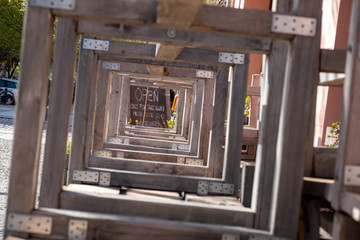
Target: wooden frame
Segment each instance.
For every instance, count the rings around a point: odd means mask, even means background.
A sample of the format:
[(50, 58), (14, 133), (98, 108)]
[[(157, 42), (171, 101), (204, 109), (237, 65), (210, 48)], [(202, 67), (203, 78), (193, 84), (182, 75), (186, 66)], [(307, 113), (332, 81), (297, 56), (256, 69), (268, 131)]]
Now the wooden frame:
[[(198, 34), (195, 30), (190, 34), (194, 38), (187, 38), (184, 34), (189, 32), (189, 26), (176, 27), (177, 38), (172, 41), (226, 49), (259, 51), (268, 53), (272, 42), (271, 38), (280, 38), (291, 40), (289, 58), (280, 115), (279, 136), (277, 140), (279, 154), (276, 158), (276, 165), (274, 177), (273, 200), (270, 223), (270, 231), (257, 232), (248, 228), (239, 229), (236, 227), (230, 230), (226, 225), (218, 228), (220, 232), (230, 232), (241, 235), (272, 236), (293, 239), (296, 233), (296, 225), (298, 214), (302, 180), (302, 161), (307, 155), (307, 140), (312, 139), (301, 129), (308, 129), (311, 115), (312, 95), (314, 84), (313, 74), (317, 71), (319, 52), (319, 30), (315, 38), (295, 36), (291, 34), (279, 34), (271, 32), (271, 18), (273, 14), (268, 11), (240, 10), (210, 7), (206, 6), (199, 9), (195, 15), (192, 30), (196, 27), (205, 27), (204, 32)], [(164, 26), (154, 22), (156, 11), (156, 0), (118, 1), (112, 0), (106, 1), (104, 11), (97, 11), (101, 3), (95, 0), (78, 0), (76, 9), (72, 11), (42, 8), (27, 5), (22, 56), (21, 83), (18, 103), (11, 174), (9, 191), (7, 216), (14, 212), (26, 214), (34, 213), (36, 179), (38, 171), (40, 142), (47, 86), (47, 77), (54, 16), (73, 18), (82, 18), (85, 14), (87, 19), (102, 20), (98, 25), (107, 26), (107, 28), (96, 28), (94, 23), (86, 27), (82, 19), (77, 33), (90, 32), (89, 26), (95, 31), (90, 34), (109, 34), (108, 29), (120, 29), (121, 37), (145, 39), (152, 41), (156, 40), (165, 42), (170, 41), (161, 28), (151, 28), (155, 26)], [(295, 12), (300, 15), (316, 18), (318, 27), (320, 24), (321, 1), (304, 0), (295, 5)], [(95, 87), (95, 76), (90, 67), (98, 62), (93, 60), (90, 66), (80, 66), (81, 73), (90, 76), (82, 89), (78, 86), (77, 98), (87, 101)], [(208, 224), (189, 224), (197, 236), (204, 229), (211, 235)], [(223, 21), (209, 22), (203, 21), (205, 13), (215, 13)], [(74, 127), (85, 139), (89, 126), (83, 127), (74, 123)], [(57, 209), (60, 204), (58, 198), (59, 194), (54, 194), (55, 198), (46, 205)], [(86, 119), (90, 107), (85, 105), (77, 119)], [(229, 36), (228, 40), (219, 44), (216, 40), (225, 36), (221, 31), (226, 31)], [(119, 23), (136, 24), (147, 22), (147, 26), (128, 27)], [(63, 135), (56, 149), (65, 149), (66, 143)], [(140, 174), (129, 181), (144, 181), (146, 176)], [(67, 62), (62, 68), (71, 69), (75, 65), (71, 62)], [(295, 132), (290, 131), (290, 125), (295, 122), (298, 127)], [(304, 96), (311, 100), (303, 105), (299, 100)], [(57, 129), (62, 132), (68, 131), (65, 123)], [(62, 179), (61, 174), (55, 172), (53, 178)], [(240, 22), (245, 24), (230, 24), (227, 20)], [(239, 39), (238, 35), (251, 36), (253, 37), (240, 37), (243, 41), (234, 42)], [(287, 141), (292, 135), (296, 135), (295, 141)], [(46, 174), (51, 175), (54, 170), (51, 166)], [(299, 71), (306, 74), (301, 82)], [(88, 53), (82, 58), (91, 58), (93, 53)], [(136, 31), (143, 31), (143, 35), (135, 36)], [(78, 146), (83, 148), (84, 140), (80, 140)], [(231, 119), (235, 113), (231, 111), (228, 118)], [(137, 219), (131, 227), (142, 221)], [(79, 157), (83, 157), (84, 152), (78, 152)], [(65, 159), (60, 159), (60, 166), (64, 163)], [(74, 23), (73, 20), (67, 19), (63, 21)], [(302, 115), (301, 119), (295, 119), (298, 114)], [(35, 56), (37, 60), (35, 65), (32, 60)], [(70, 31), (76, 36), (75, 28)], [(166, 1), (159, 1), (159, 4), (166, 4)], [(230, 158), (235, 152), (228, 152)], [(219, 231), (212, 236), (219, 237)], [(255, 41), (253, 36), (262, 38)], [(310, 49), (304, 54), (302, 49)], [(110, 20), (114, 24), (105, 24)], [(230, 43), (225, 47), (221, 47), (225, 43)], [(65, 119), (69, 117), (65, 110)], [(287, 170), (293, 174), (284, 174)], [(166, 179), (160, 175), (159, 180)], [(63, 224), (68, 222), (66, 216)], [(112, 219), (107, 215), (104, 219)], [(146, 229), (146, 234), (152, 231)], [(161, 32), (156, 38), (157, 31)], [(90, 216), (78, 215), (85, 218)], [(199, 39), (205, 35), (209, 37)], [(288, 223), (285, 230), (284, 223)], [(250, 29), (248, 22), (252, 23)], [(289, 194), (293, 199), (288, 199)], [(147, 221), (144, 225), (149, 226)], [(38, 91), (39, 86), (42, 91)]]

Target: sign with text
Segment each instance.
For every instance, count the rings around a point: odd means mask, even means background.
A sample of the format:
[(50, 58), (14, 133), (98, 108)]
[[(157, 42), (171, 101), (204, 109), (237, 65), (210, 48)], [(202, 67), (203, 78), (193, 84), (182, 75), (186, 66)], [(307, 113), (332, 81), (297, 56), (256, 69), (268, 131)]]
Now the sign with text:
[(166, 104), (165, 89), (144, 87), (136, 86), (131, 86), (130, 89), (130, 125), (137, 125), (142, 126), (151, 127), (166, 128)]

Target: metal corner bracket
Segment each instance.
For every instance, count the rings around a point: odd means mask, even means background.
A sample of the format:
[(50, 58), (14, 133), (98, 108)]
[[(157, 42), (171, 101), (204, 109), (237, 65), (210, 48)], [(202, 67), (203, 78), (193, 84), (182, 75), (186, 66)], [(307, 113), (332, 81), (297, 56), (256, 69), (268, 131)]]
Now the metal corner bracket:
[(70, 10), (74, 10), (76, 1), (74, 0), (30, 0), (30, 5), (35, 7), (39, 7), (55, 9)]

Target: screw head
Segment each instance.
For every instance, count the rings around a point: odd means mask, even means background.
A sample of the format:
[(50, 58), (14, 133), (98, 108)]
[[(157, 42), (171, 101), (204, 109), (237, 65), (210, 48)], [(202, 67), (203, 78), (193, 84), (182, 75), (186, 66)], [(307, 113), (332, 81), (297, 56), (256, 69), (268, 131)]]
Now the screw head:
[(174, 29), (168, 29), (167, 34), (168, 37), (171, 38), (175, 38), (176, 36), (176, 30)]

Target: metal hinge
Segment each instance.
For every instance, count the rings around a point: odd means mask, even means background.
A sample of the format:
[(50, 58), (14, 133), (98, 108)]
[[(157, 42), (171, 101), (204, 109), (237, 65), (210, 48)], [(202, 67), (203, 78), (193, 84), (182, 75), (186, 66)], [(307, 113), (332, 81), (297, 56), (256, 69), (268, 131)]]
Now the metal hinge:
[(83, 45), (83, 49), (93, 50), (102, 51), (108, 51), (109, 49), (109, 41), (104, 40), (94, 39), (84, 38)]
[(46, 8), (57, 9), (70, 10), (74, 10), (75, 8), (75, 0), (30, 0), (30, 5), (33, 6)]
[(51, 217), (41, 216), (27, 215), (21, 214), (10, 213), (8, 218), (7, 229), (7, 230), (14, 231), (32, 233), (48, 235), (51, 234), (52, 228), (52, 219)]
[(221, 63), (238, 64), (244, 64), (245, 56), (245, 54), (238, 53), (234, 53), (220, 52), (219, 54), (218, 61)]
[(182, 150), (189, 151), (190, 149), (190, 145), (182, 144), (178, 144), (177, 146), (177, 150)]
[(278, 14), (274, 14), (272, 20), (272, 24), (271, 31), (279, 33), (292, 34), (306, 36), (315, 36), (316, 32), (316, 26), (317, 20), (314, 18), (304, 17), (285, 15)]
[(212, 71), (196, 70), (196, 77), (203, 78), (213, 78), (214, 74)]
[(94, 150), (93, 156), (96, 157), (112, 157), (112, 151), (98, 150)]
[(102, 62), (102, 69), (107, 70), (120, 70), (120, 63), (110, 62)]
[(210, 182), (204, 181), (199, 181), (198, 183), (198, 187), (197, 194), (200, 195), (208, 195), (209, 183)]
[(227, 234), (223, 234), (222, 236), (222, 240), (240, 240), (240, 236), (239, 235)]
[(117, 152), (116, 155), (117, 158), (124, 158), (124, 152)]
[(185, 164), (185, 157), (177, 157), (177, 163), (180, 164)]
[(201, 166), (205, 165), (204, 164), (204, 160), (202, 159), (196, 159), (190, 158), (186, 158), (186, 165)]
[(345, 165), (344, 178), (344, 185), (356, 186), (360, 186), (360, 166), (352, 165), (347, 165), (346, 167)]
[(74, 170), (73, 175), (73, 179), (74, 181), (78, 181), (90, 183), (97, 183), (101, 186), (110, 186), (111, 173), (105, 172), (88, 171), (80, 170)]
[(87, 229), (88, 223), (86, 220), (76, 220), (72, 219), (69, 221), (68, 232), (68, 239), (71, 240), (85, 240), (86, 238)]
[(217, 182), (213, 182), (199, 181), (198, 186), (198, 192), (197, 190), (198, 195), (207, 195), (211, 193), (216, 194), (233, 195), (234, 193), (234, 186), (233, 184), (229, 184)]
[(99, 179), (99, 173), (97, 172), (92, 171), (74, 170), (73, 175), (73, 180), (75, 181), (79, 181), (93, 183), (98, 183)]
[(99, 185), (102, 186), (110, 186), (111, 173), (105, 172), (100, 172), (100, 176)]
[(123, 142), (121, 138), (110, 138), (107, 140), (111, 143), (113, 143), (122, 144)]

